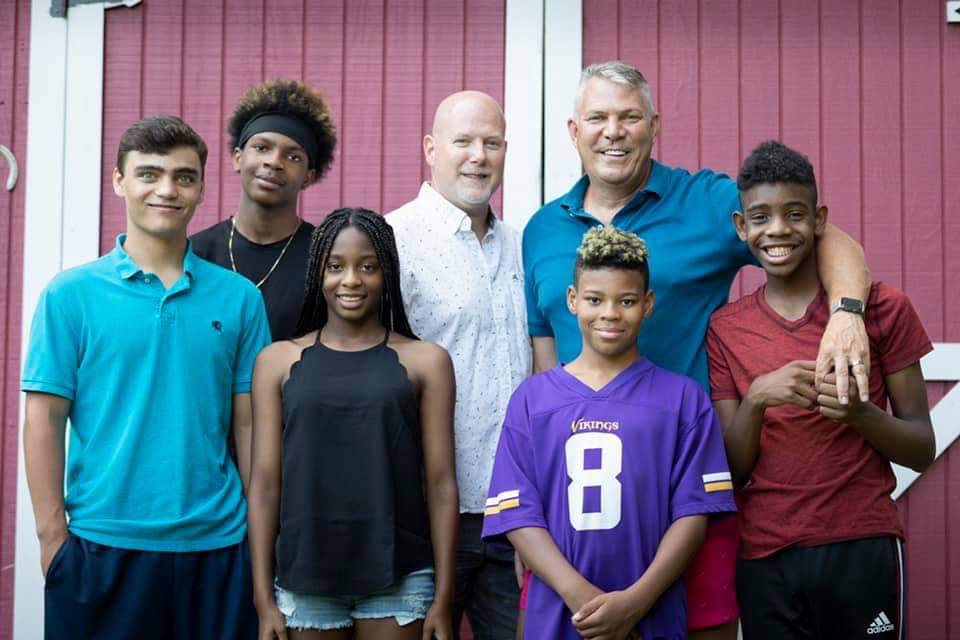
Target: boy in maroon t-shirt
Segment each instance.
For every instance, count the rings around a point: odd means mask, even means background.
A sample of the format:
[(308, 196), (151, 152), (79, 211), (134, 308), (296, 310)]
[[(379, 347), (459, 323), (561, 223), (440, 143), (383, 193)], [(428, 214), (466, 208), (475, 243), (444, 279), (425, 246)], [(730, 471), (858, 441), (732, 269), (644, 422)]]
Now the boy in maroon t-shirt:
[[(815, 239), (826, 223), (827, 207), (818, 205), (814, 171), (807, 158), (776, 141), (760, 144), (743, 164), (738, 179), (742, 211), (734, 214), (736, 228), (767, 273), (767, 283), (756, 292), (718, 310), (711, 319), (707, 341), (713, 399), (723, 427), (726, 450), (737, 491), (740, 535), (736, 581), (744, 639), (898, 638), (903, 634), (902, 526), (890, 493), (896, 484), (889, 461), (923, 471), (934, 459), (934, 439), (919, 359), (933, 348), (906, 295), (883, 283), (873, 283), (868, 301), (843, 300), (831, 310), (816, 272)], [(852, 377), (848, 403), (840, 403), (832, 373), (817, 390), (814, 386), (815, 360), (822, 331), (831, 313), (863, 313), (870, 342), (870, 402), (861, 402)], [(888, 397), (894, 414), (886, 413)]]

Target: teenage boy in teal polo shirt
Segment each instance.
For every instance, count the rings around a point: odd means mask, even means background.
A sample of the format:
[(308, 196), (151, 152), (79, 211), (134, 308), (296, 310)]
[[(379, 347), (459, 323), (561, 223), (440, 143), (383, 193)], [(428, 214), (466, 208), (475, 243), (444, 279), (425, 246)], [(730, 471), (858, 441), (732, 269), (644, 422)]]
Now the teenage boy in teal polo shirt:
[[(250, 422), (249, 392), (254, 358), (271, 339), (263, 302), (255, 287), (244, 278), (194, 256), (185, 229), (202, 197), (206, 146), (198, 135), (177, 117), (154, 117), (136, 122), (121, 137), (113, 178), (114, 192), (126, 202), (127, 226), (112, 252), (93, 262), (58, 274), (42, 293), (35, 312), (22, 383), (26, 396), (24, 439), (26, 470), (41, 546), (41, 568), (45, 575), (45, 634), (47, 638), (127, 637), (254, 638), (258, 629), (251, 593), (243, 488), (249, 464)], [(227, 434), (231, 428), (237, 445), (240, 473), (227, 453)], [(70, 425), (64, 496), (64, 438), (67, 419)]]

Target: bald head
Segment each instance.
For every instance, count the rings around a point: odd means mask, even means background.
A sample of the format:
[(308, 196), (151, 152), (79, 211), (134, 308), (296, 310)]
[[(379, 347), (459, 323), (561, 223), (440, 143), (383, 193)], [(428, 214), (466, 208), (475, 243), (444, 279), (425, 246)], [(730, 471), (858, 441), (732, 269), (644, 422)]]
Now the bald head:
[(489, 209), (489, 200), (501, 183), (506, 148), (504, 114), (499, 104), (488, 94), (478, 91), (461, 91), (447, 97), (437, 107), (431, 133), (424, 137), (423, 147), (426, 160), (431, 168), (431, 183), (434, 189), (450, 202), (472, 216), (487, 216)]
[(495, 119), (499, 124), (501, 137), (505, 131), (505, 120), (503, 112), (499, 104), (490, 95), (480, 91), (472, 90), (465, 90), (450, 95), (440, 102), (435, 113), (432, 130), (432, 135), (437, 136), (439, 131), (444, 130), (464, 116), (479, 116), (490, 119)]

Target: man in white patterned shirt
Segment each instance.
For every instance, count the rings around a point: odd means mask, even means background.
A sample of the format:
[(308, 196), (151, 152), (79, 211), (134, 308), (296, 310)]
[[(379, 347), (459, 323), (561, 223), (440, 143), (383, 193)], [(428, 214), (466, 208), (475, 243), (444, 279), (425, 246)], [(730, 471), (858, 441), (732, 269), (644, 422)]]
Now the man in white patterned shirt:
[(455, 443), (461, 514), (453, 618), (456, 632), (466, 612), (477, 640), (503, 640), (514, 637), (519, 593), (514, 571), (512, 547), (483, 543), (480, 536), (487, 489), (502, 421), (512, 391), (531, 372), (531, 351), (527, 330), (519, 233), (496, 218), (488, 203), (502, 181), (506, 145), (504, 114), (495, 100), (482, 92), (464, 91), (449, 96), (438, 105), (431, 133), (423, 138), (423, 150), (431, 172), (431, 182), (422, 184), (418, 197), (386, 216), (395, 233), (400, 258), (402, 295), (411, 326), (420, 338), (438, 343), (450, 352), (456, 374)]

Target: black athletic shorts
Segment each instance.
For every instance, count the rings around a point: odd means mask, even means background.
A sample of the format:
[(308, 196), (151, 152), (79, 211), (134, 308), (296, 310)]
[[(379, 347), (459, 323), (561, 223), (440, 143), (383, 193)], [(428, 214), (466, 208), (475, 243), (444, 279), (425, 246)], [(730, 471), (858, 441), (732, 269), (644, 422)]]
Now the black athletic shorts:
[(258, 632), (257, 614), (253, 606), (249, 549), (246, 540), (229, 547), (209, 551), (176, 553), (126, 550), (94, 543), (71, 534), (52, 560), (46, 576), (44, 618), (46, 640), (115, 639), (159, 640), (178, 639), (255, 640)]
[(744, 640), (828, 640), (854, 640), (858, 639), (897, 640), (904, 638), (904, 580), (902, 542), (895, 537), (878, 537), (805, 548), (791, 548), (761, 559), (737, 561), (736, 586)]

